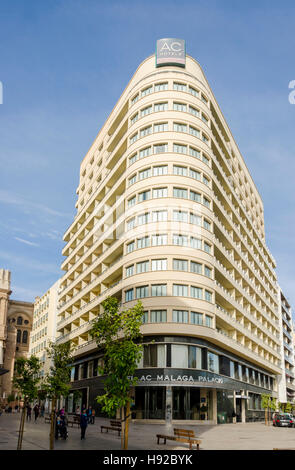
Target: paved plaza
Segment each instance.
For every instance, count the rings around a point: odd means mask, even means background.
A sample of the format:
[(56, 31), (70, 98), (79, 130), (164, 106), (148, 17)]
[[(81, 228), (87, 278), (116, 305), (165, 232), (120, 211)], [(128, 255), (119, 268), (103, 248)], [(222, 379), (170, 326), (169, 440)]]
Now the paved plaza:
[[(201, 449), (208, 450), (273, 450), (273, 448), (295, 448), (295, 428), (276, 428), (271, 425), (267, 426), (263, 423), (249, 423), (239, 424), (227, 424), (214, 426), (204, 425), (189, 426), (183, 425), (176, 425), (179, 427), (194, 430), (196, 435), (202, 440)], [(96, 418), (95, 424), (87, 426), (86, 439), (81, 441), (79, 427), (68, 428), (69, 436), (67, 441), (59, 440), (55, 442), (55, 450), (120, 450), (120, 438), (113, 431), (106, 434), (100, 433), (100, 425), (109, 423), (108, 419)], [(188, 445), (167, 440), (167, 445), (157, 445), (156, 433), (173, 434), (173, 428), (166, 425), (135, 423), (130, 422), (129, 450), (188, 450)], [(35, 424), (32, 416), (32, 422), (25, 422), (25, 429), (23, 443), (23, 450), (49, 450), (49, 424), (44, 422), (44, 418), (39, 418)], [(0, 450), (16, 450), (17, 442), (20, 414), (7, 414), (3, 413), (0, 417)]]

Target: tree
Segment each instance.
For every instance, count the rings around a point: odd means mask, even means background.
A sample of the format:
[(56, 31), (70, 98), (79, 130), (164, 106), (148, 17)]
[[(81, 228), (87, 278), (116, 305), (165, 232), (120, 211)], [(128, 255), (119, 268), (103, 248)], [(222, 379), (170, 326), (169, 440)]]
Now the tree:
[(51, 414), (50, 437), (50, 450), (54, 450), (55, 419), (56, 417), (56, 407), (57, 401), (61, 396), (65, 397), (69, 394), (70, 386), (70, 368), (69, 366), (72, 361), (72, 349), (70, 343), (68, 342), (61, 344), (57, 344), (50, 342), (49, 346), (46, 350), (49, 358), (50, 356), (52, 363), (50, 371), (46, 376), (44, 383), (42, 385), (42, 389), (46, 392), (46, 396), (51, 400)]
[(37, 397), (38, 391), (38, 384), (40, 380), (38, 376), (41, 366), (39, 359), (32, 355), (29, 359), (23, 358), (18, 358), (15, 363), (15, 376), (13, 380), (13, 386), (19, 393), (23, 397), (24, 403), (22, 410), (20, 422), (17, 450), (21, 450), (23, 437), (25, 419), (26, 409), (27, 405), (35, 398)]
[(122, 440), (121, 445), (123, 449), (128, 449), (128, 431), (130, 411), (130, 403), (132, 400), (129, 389), (137, 383), (137, 379), (134, 375), (138, 363), (142, 355), (142, 346), (140, 343), (142, 336), (140, 329), (144, 312), (142, 304), (140, 301), (133, 307), (127, 310), (119, 311), (119, 303), (117, 298), (113, 297), (108, 297), (102, 304), (104, 311), (98, 317), (93, 324), (90, 334), (96, 340), (98, 347), (102, 349), (104, 353), (104, 365), (100, 369), (100, 374), (107, 376), (104, 380), (104, 388), (105, 394), (97, 397), (97, 402), (102, 405), (102, 411), (106, 412), (110, 417), (114, 416), (117, 410), (121, 408), (121, 418), (125, 425), (122, 429)]
[(265, 424), (268, 425), (270, 420), (269, 417), (270, 408), (271, 410), (272, 408), (275, 412), (277, 405), (276, 406), (276, 401), (275, 397), (274, 399), (268, 394), (261, 394), (261, 405), (265, 410)]

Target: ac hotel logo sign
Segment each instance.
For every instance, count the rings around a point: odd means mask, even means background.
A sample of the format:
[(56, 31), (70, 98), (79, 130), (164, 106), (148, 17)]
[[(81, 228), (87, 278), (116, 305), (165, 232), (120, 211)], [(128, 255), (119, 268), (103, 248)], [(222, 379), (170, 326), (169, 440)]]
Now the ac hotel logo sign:
[(177, 65), (175, 66), (185, 67), (185, 42), (183, 39), (169, 38), (161, 39), (157, 40), (156, 55), (156, 67), (167, 65)]

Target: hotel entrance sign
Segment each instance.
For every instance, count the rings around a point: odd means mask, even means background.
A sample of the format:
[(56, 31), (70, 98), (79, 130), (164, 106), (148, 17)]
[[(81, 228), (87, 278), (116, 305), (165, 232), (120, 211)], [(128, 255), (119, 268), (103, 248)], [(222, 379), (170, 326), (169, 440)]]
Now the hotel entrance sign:
[(185, 40), (181, 39), (171, 38), (164, 38), (166, 39), (161, 39), (157, 41), (156, 54), (156, 67), (168, 65), (174, 65), (182, 67), (185, 67)]

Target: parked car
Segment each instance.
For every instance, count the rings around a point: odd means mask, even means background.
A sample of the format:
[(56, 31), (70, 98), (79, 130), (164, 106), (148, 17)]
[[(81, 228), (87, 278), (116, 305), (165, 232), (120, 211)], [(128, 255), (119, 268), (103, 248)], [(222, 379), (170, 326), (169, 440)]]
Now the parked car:
[(273, 426), (277, 426), (282, 427), (282, 426), (287, 427), (295, 427), (295, 420), (293, 416), (291, 414), (287, 413), (275, 413), (273, 417)]

